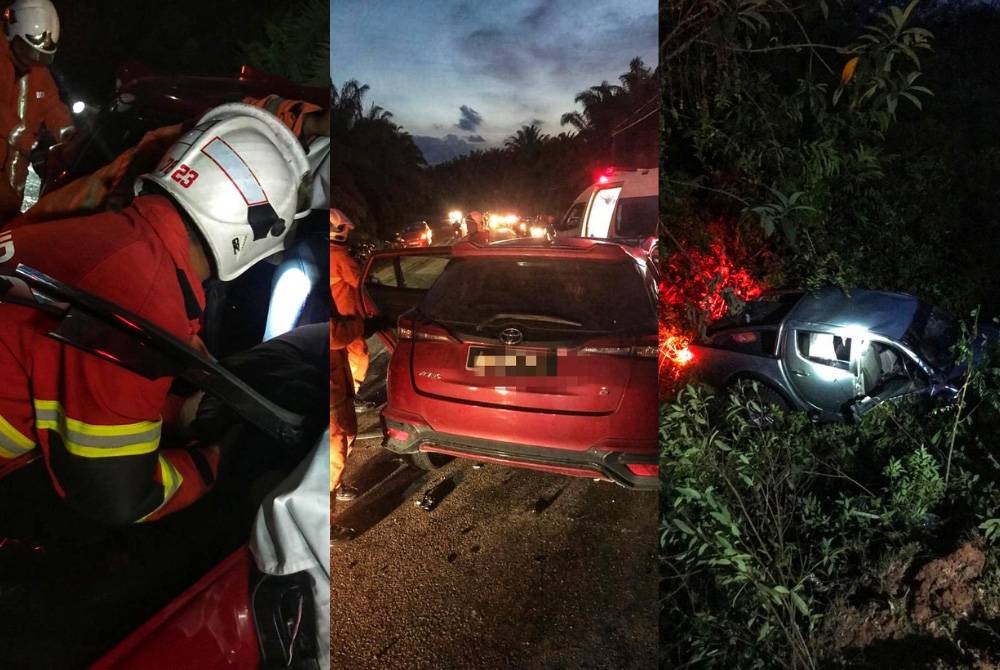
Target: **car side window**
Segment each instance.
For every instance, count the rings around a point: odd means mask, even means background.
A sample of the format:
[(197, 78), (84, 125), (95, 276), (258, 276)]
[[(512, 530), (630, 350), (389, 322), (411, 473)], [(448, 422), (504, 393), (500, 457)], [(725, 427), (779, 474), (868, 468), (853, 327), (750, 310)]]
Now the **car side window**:
[(394, 287), (398, 286), (394, 264), (394, 260), (391, 256), (382, 258), (376, 257), (372, 262), (372, 266), (368, 274), (366, 283), (383, 286), (389, 286)]
[(773, 329), (756, 329), (724, 333), (714, 336), (710, 342), (711, 346), (751, 355), (764, 356), (774, 356), (777, 332)]
[(844, 337), (828, 333), (809, 331), (796, 331), (796, 339), (798, 352), (801, 357), (812, 362), (844, 370), (850, 370), (850, 362), (852, 338)]
[(558, 231), (567, 231), (575, 228), (579, 229), (582, 219), (586, 203), (581, 202), (573, 205), (559, 222), (555, 226)]
[(426, 290), (434, 283), (450, 260), (450, 256), (403, 256), (399, 257), (403, 288)]
[(865, 395), (873, 395), (882, 391), (886, 386), (892, 384), (899, 386), (901, 382), (909, 382), (919, 387), (927, 384), (926, 377), (916, 364), (903, 352), (892, 346), (881, 342), (871, 342), (863, 346), (859, 354), (859, 371)]

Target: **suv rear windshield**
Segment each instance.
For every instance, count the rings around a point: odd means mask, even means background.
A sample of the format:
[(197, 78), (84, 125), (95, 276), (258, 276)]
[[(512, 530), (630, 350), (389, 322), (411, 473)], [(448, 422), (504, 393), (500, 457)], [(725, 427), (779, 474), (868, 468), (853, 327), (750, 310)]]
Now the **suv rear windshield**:
[[(558, 331), (563, 334), (626, 331), (655, 332), (655, 312), (651, 298), (637, 269), (624, 262), (615, 263), (541, 258), (461, 258), (453, 260), (424, 298), (420, 311), (433, 320), (450, 324), (465, 332), (470, 332), (465, 326), (500, 325), (503, 315), (534, 315), (552, 318), (552, 323), (541, 319), (524, 320), (533, 332)], [(570, 322), (580, 325), (562, 324), (555, 320)]]

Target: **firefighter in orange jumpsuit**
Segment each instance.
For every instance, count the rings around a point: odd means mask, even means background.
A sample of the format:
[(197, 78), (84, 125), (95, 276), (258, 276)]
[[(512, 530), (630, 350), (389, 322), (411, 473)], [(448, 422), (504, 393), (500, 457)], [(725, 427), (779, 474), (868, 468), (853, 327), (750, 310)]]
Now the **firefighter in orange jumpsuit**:
[[(361, 309), (359, 287), (361, 271), (359, 265), (349, 254), (347, 247), (347, 237), (355, 225), (339, 210), (331, 207), (330, 219), (331, 223), (330, 240), (330, 285), (331, 295), (338, 313), (345, 316), (355, 316), (363, 320), (364, 316)], [(369, 358), (367, 344), (362, 334), (347, 345), (347, 353), (354, 386), (354, 393), (358, 392), (367, 373)]]
[(43, 126), (59, 142), (73, 132), (73, 122), (68, 108), (63, 104), (48, 68), (55, 54), (60, 34), (58, 15), (50, 0), (18, 0), (2, 12), (2, 18), (7, 40), (0, 40), (0, 131), (5, 139), (0, 145), (0, 170), (0, 225), (19, 214), (28, 170), (30, 152)]
[[(239, 103), (215, 108), (167, 152), (153, 172), (139, 176), (140, 194), (127, 209), (37, 224), (21, 218), (0, 231), (0, 275), (10, 275), (20, 262), (138, 314), (178, 338), (196, 345), (199, 317), (205, 303), (202, 282), (212, 277), (230, 281), (265, 257), (281, 250), (301, 204), (309, 167), (299, 141), (273, 114)], [(161, 437), (180, 414), (181, 404), (169, 396), (170, 378), (151, 380), (49, 337), (56, 319), (31, 307), (0, 302), (0, 463), (41, 455), (54, 489), (71, 509), (104, 524), (119, 524), (158, 519), (193, 503), (213, 485), (220, 457), (216, 446), (164, 448)]]
[(337, 500), (350, 500), (356, 496), (356, 492), (341, 482), (348, 452), (357, 431), (354, 398), (367, 371), (368, 353), (363, 331), (363, 316), (360, 305), (359, 286), (360, 270), (356, 262), (348, 254), (346, 244), (349, 233), (355, 226), (339, 209), (330, 208), (330, 288), (333, 305), (331, 328), (331, 491), (336, 491)]

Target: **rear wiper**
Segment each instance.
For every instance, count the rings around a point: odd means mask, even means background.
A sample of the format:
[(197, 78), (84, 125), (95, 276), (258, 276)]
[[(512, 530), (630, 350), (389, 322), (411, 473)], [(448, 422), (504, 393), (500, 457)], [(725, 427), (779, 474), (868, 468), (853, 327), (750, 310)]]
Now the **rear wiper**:
[(530, 320), (575, 327), (582, 327), (583, 323), (542, 314), (520, 313), (498, 313), (482, 321), (476, 325), (476, 330), (480, 331), (487, 325), (495, 321), (502, 320)]

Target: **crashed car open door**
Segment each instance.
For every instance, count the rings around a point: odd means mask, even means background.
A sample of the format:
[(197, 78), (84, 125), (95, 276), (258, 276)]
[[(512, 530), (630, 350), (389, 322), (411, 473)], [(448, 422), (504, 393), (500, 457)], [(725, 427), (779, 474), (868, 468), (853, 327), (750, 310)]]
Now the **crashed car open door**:
[(369, 325), (366, 331), (377, 331), (390, 351), (395, 350), (396, 338), (396, 325), (399, 317), (417, 305), (451, 259), (451, 246), (383, 251), (377, 252), (371, 256), (362, 273), (362, 306)]

